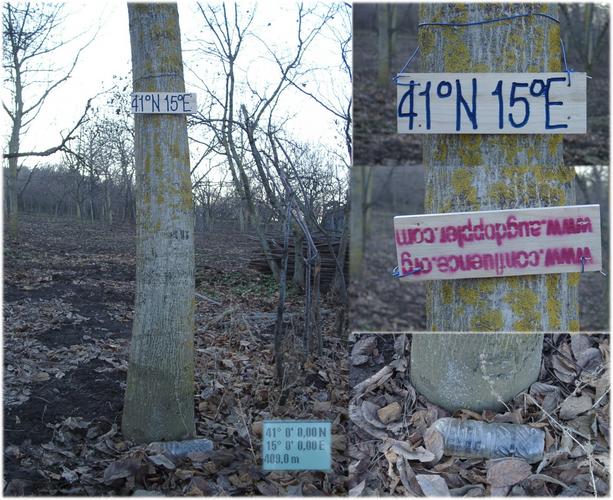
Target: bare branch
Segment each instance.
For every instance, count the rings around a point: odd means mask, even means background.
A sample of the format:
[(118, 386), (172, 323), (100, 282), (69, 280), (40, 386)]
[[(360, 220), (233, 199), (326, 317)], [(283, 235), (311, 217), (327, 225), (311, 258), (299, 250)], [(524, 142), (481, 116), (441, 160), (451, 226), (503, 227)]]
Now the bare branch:
[(76, 132), (87, 119), (87, 114), (91, 106), (92, 97), (87, 102), (84, 112), (78, 121), (68, 134), (64, 137), (59, 145), (43, 151), (35, 152), (36, 151), (29, 152), (5, 153), (3, 156), (8, 159), (13, 158), (17, 158), (31, 156), (49, 156), (57, 152), (66, 150), (66, 144), (74, 138), (73, 134)]

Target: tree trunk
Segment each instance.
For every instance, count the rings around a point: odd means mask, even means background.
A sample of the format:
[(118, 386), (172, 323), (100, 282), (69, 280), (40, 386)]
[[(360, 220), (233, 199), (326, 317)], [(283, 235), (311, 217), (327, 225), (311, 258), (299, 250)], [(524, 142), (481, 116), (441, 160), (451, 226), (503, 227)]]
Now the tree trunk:
[(374, 171), (372, 167), (354, 165), (351, 170), (351, 203), (353, 207), (351, 211), (350, 250), (350, 273), (351, 279), (359, 278), (362, 274), (366, 239), (369, 228), (370, 214), (370, 207), (372, 196), (372, 179)]
[(274, 333), (274, 352), (277, 382), (282, 388), (284, 380), (284, 354), (282, 349), (283, 327), (283, 317), (284, 313), (287, 279), (287, 273), (289, 250), (289, 239), (291, 224), (291, 206), (292, 200), (288, 197), (287, 202), (286, 216), (284, 226), (284, 239), (282, 261), (280, 269), (279, 286), (279, 298), (277, 310), (277, 316)]
[(93, 198), (90, 192), (89, 207), (90, 217), (90, 221), (93, 223), (95, 219), (94, 212), (94, 207)]
[[(9, 158), (8, 193), (9, 221), (9, 237), (13, 239), (18, 239), (18, 158)], [(16, 65), (15, 76), (15, 94), (14, 103), (15, 101), (14, 115), (9, 143), (9, 153), (18, 153), (20, 146), (20, 135), (22, 123), (23, 108), (22, 91), (21, 73), (19, 65)]]
[[(193, 398), (194, 384), (193, 332), (194, 328), (194, 225), (186, 118), (182, 115), (140, 115), (135, 115), (135, 149), (137, 188), (137, 251), (136, 300), (125, 403), (122, 423), (124, 435), (138, 442), (183, 439), (195, 435)], [(130, 26), (134, 91), (185, 92), (177, 4), (130, 4), (128, 6)]]
[[(563, 165), (562, 135), (430, 135), (424, 137), (424, 164), (426, 168), (426, 213), (437, 213), (567, 205), (575, 204), (574, 169)], [(475, 410), (501, 407), (500, 400), (506, 400), (528, 387), (539, 375), (542, 333), (522, 335), (413, 335), (411, 362), (411, 378), (417, 389), (428, 399), (448, 408), (466, 407)], [(577, 293), (579, 273), (479, 279), (446, 280), (429, 282), (426, 287), (427, 328), (434, 331), (521, 331), (530, 332), (579, 330)], [(560, 71), (559, 25), (543, 18), (532, 17), (494, 24), (461, 28), (426, 28), (419, 30), (423, 72), (537, 72)], [(526, 6), (519, 4), (422, 4), (420, 8), (421, 21), (465, 22), (496, 18), (526, 12)], [(558, 17), (556, 4), (541, 6), (543, 12)]]
[(293, 228), (294, 236), (294, 257), (293, 284), (300, 289), (304, 289), (305, 281), (304, 245), (304, 235), (300, 227), (296, 224)]
[(416, 390), (423, 395), (431, 402), (452, 412), (464, 408), (479, 412), (484, 409), (501, 410), (506, 402), (537, 380), (540, 369), (543, 338), (543, 333), (501, 335), (468, 333), (452, 334), (416, 334), (412, 336), (410, 363), (411, 381)]
[(390, 71), (390, 9), (393, 7), (388, 4), (379, 4), (376, 6), (377, 18), (377, 79), (380, 85), (390, 84)]
[(105, 188), (105, 202), (106, 208), (105, 208), (107, 223), (112, 226), (113, 221), (112, 204), (110, 191), (109, 187), (109, 183), (108, 179)]
[[(424, 138), (424, 163), (426, 170), (426, 186), (425, 213), (437, 213), (571, 205), (575, 203), (574, 168), (563, 166), (562, 135), (429, 135)], [(577, 297), (579, 273), (479, 279), (444, 280), (427, 283), (426, 308), (428, 329), (434, 331), (573, 331), (579, 330)], [(428, 27), (420, 29), (423, 72), (537, 72), (560, 71), (559, 25), (539, 16), (486, 25), (460, 28)], [(496, 18), (525, 12), (529, 8), (520, 4), (459, 4), (427, 3), (420, 6), (421, 22), (431, 21), (462, 22)], [(542, 11), (557, 18), (557, 7), (554, 3), (541, 6)]]

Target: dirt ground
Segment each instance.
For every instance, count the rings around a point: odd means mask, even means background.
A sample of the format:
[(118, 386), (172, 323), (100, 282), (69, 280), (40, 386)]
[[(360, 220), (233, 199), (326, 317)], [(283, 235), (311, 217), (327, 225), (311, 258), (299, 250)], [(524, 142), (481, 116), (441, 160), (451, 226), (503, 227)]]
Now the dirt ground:
[[(200, 299), (196, 307), (196, 379), (195, 402), (198, 436), (214, 441), (214, 453), (171, 465), (152, 458), (144, 446), (134, 446), (122, 436), (120, 426), (134, 298), (134, 228), (127, 226), (80, 225), (74, 221), (23, 215), (20, 243), (4, 242), (4, 493), (8, 495), (128, 495), (134, 492), (173, 495), (277, 495), (296, 494), (339, 495), (345, 493), (345, 451), (347, 392), (346, 340), (335, 337), (336, 304), (330, 300), (323, 303), (324, 341), (323, 355), (310, 358), (301, 371), (295, 355), (301, 329), (303, 302), (297, 293), (289, 293), (284, 343), (288, 357), (287, 376), (281, 389), (274, 381), (272, 335), (277, 292), (273, 280), (247, 268), (254, 241), (238, 234), (218, 232), (197, 237), (197, 292), (220, 302), (221, 306)], [(333, 421), (333, 466), (331, 472), (262, 472), (260, 452), (261, 420), (268, 418), (317, 419)]]
[[(351, 422), (349, 437), (349, 494), (356, 496), (388, 495), (411, 496), (431, 495), (438, 496), (606, 496), (609, 491), (609, 335), (545, 334), (539, 380), (506, 404), (505, 412), (459, 410), (452, 414), (430, 402), (412, 387), (410, 377), (411, 335), (396, 335), (352, 335), (350, 383), (354, 391), (349, 406)], [(526, 424), (545, 431), (545, 452), (542, 459), (532, 465), (520, 458), (485, 459), (440, 455), (436, 443), (425, 437), (426, 430), (436, 419), (449, 416), (482, 421)], [(388, 409), (384, 423), (380, 418), (380, 409)]]

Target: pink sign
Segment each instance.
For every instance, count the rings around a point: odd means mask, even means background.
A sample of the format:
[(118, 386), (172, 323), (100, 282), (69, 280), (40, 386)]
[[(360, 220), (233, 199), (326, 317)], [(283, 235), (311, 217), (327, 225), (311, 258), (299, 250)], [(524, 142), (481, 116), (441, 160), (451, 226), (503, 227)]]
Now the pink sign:
[(407, 216), (394, 217), (394, 223), (399, 273), (402, 279), (412, 281), (490, 277), (589, 271), (601, 271), (600, 205), (582, 205), (576, 206), (554, 207)]

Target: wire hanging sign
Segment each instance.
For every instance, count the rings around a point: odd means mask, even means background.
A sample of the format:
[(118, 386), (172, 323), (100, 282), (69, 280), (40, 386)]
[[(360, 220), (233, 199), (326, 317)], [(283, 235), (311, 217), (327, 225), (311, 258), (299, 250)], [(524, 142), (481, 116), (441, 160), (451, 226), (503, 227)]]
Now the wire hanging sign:
[[(406, 73), (407, 68), (419, 52), (418, 45), (394, 79), (397, 89), (397, 111), (398, 133), (495, 134), (550, 134), (554, 133), (581, 134), (586, 132), (586, 74), (573, 72), (568, 66), (564, 44), (560, 40), (565, 72), (528, 73)], [(458, 28), (477, 26), (533, 16), (543, 17), (559, 24), (559, 20), (547, 14), (539, 13), (525, 13), (491, 19), (460, 23), (434, 22), (419, 23), (418, 30), (427, 27)]]

